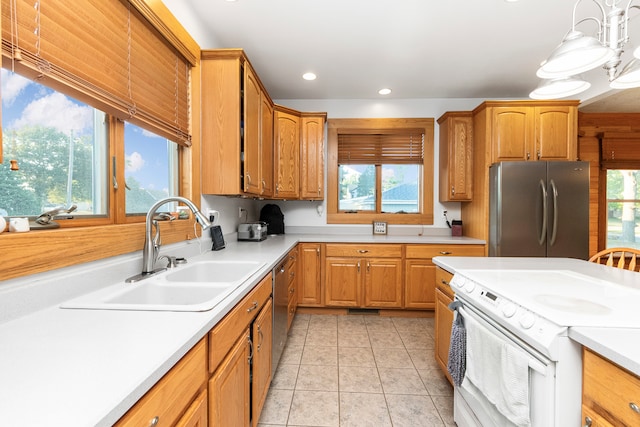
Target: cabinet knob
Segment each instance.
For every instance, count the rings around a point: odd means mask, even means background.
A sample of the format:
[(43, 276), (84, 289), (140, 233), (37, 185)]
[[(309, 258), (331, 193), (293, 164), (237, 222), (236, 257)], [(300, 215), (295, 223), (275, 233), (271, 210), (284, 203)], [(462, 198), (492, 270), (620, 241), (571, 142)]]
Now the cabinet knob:
[(589, 416), (585, 416), (585, 426), (583, 427), (591, 427), (592, 425), (592, 420)]
[(358, 253), (364, 254), (370, 252), (367, 250), (358, 250)]
[(449, 251), (440, 251), (439, 254), (444, 255), (450, 255), (453, 253)]
[(526, 155), (526, 159), (529, 160), (530, 160), (530, 152), (527, 152)]
[(149, 427), (153, 427), (157, 425), (159, 422), (159, 418), (160, 417), (156, 416), (152, 419), (151, 419), (148, 425)]

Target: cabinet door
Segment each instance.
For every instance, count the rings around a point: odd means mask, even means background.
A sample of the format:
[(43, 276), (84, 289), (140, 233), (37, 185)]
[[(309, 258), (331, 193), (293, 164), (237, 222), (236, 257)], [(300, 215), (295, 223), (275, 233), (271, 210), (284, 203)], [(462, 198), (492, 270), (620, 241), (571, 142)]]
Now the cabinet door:
[(532, 111), (532, 107), (491, 107), (491, 130), (492, 162), (507, 161), (522, 161), (534, 159), (534, 153), (531, 152), (534, 146), (534, 130), (533, 121), (530, 117)]
[(473, 123), (472, 112), (455, 112), (447, 113), (438, 120), (440, 126), (439, 177), (439, 198), (441, 202), (458, 201), (470, 201), (472, 197), (473, 154), (472, 150), (473, 142)]
[(362, 298), (361, 295), (362, 291), (361, 276), (361, 260), (357, 258), (348, 258), (326, 257), (325, 282), (325, 300), (327, 306), (360, 307)]
[(244, 133), (241, 137), (241, 144), (244, 155), (243, 158), (243, 191), (250, 194), (261, 195), (261, 169), (260, 124), (261, 116), (260, 112), (261, 106), (261, 90), (259, 84), (255, 75), (248, 65), (245, 65), (244, 96)]
[(272, 351), (273, 309), (271, 300), (269, 300), (255, 320), (253, 324), (253, 360), (252, 385), (252, 426), (256, 427), (266, 398), (271, 379)]
[(250, 393), (249, 336), (249, 330), (246, 330), (239, 338), (230, 352), (209, 381), (209, 426), (229, 426), (248, 427), (250, 423), (249, 415)]
[(207, 427), (208, 423), (207, 400), (207, 391), (205, 388), (195, 400), (189, 408), (175, 426), (176, 427)]
[(405, 261), (405, 308), (426, 309), (435, 309), (435, 275), (436, 268), (430, 259), (421, 260), (415, 259)]
[(402, 260), (389, 258), (370, 258), (361, 261), (364, 272), (364, 307), (398, 308), (402, 308)]
[(274, 148), (273, 129), (273, 106), (270, 99), (266, 94), (262, 93), (261, 102), (261, 163), (261, 193), (263, 197), (271, 197), (273, 194), (274, 183), (273, 170), (273, 152)]
[(299, 246), (299, 270), (297, 287), (298, 299), (299, 304), (307, 306), (322, 306), (321, 279), (321, 244), (317, 243), (301, 243)]
[(453, 313), (447, 306), (452, 302), (452, 298), (447, 295), (439, 289), (436, 289), (435, 329), (436, 333), (435, 346), (435, 356), (438, 364), (450, 382), (453, 383), (447, 368), (450, 343), (451, 328), (453, 321)]
[(545, 107), (535, 107), (535, 112), (536, 158), (540, 160), (575, 160), (577, 157), (577, 112), (575, 107), (567, 106), (549, 106)]
[(324, 116), (316, 117), (302, 117), (302, 133), (301, 156), (300, 169), (301, 189), (300, 198), (308, 200), (324, 200), (324, 123), (325, 123)]
[(275, 115), (275, 129), (274, 142), (275, 146), (274, 157), (274, 161), (275, 197), (285, 199), (297, 199), (299, 196), (299, 172), (300, 126), (299, 117), (284, 112), (276, 111)]

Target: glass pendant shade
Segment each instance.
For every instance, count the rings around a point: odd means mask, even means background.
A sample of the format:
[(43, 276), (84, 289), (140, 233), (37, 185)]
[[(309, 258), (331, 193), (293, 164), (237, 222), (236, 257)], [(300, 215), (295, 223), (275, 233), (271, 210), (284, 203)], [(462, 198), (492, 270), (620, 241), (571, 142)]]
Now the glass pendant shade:
[(572, 77), (562, 78), (543, 80), (535, 90), (531, 92), (529, 96), (533, 99), (554, 99), (568, 97), (587, 90), (591, 85), (590, 83), (580, 78)]
[(618, 77), (611, 81), (610, 86), (615, 89), (624, 89), (631, 88), (640, 87), (640, 59), (633, 59), (623, 68)]
[(590, 36), (586, 36), (580, 31), (572, 30), (567, 35), (561, 44), (555, 49), (547, 60), (542, 63), (536, 74), (541, 78), (552, 79), (571, 76), (596, 68), (606, 63), (615, 56), (615, 50), (601, 44), (599, 40)]

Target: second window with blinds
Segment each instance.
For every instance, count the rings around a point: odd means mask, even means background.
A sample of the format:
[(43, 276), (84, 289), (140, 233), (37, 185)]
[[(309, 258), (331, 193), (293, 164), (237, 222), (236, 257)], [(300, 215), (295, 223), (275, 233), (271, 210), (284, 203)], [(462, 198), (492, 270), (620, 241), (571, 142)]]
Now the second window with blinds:
[(329, 223), (369, 223), (373, 221), (384, 221), (394, 224), (433, 224), (433, 118), (420, 119), (329, 119), (328, 124), (328, 155), (327, 218)]

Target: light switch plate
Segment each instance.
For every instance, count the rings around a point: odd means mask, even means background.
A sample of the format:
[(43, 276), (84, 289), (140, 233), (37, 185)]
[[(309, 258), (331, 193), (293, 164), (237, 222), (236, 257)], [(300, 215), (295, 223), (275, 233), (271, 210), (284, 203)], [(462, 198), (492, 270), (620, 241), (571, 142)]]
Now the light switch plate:
[(383, 222), (375, 221), (373, 223), (373, 234), (376, 235), (386, 235), (387, 233), (387, 222)]

